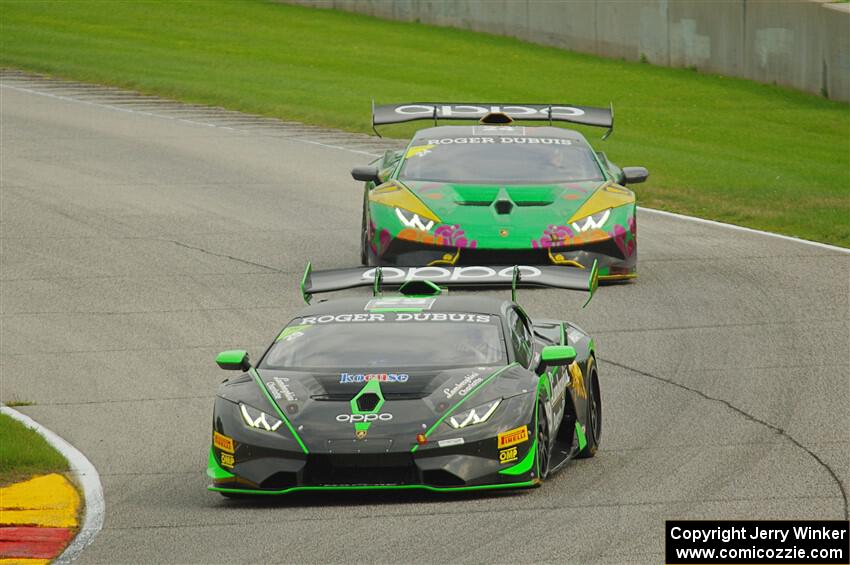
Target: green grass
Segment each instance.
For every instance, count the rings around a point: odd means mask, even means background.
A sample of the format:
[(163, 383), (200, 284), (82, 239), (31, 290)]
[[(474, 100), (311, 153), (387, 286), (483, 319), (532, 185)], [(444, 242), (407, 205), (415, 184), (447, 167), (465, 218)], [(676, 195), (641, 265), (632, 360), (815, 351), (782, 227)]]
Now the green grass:
[[(259, 2), (47, 2), (6, 0), (0, 4), (0, 64), (86, 81), (116, 85), (173, 98), (360, 131), (369, 131), (369, 100), (384, 102), (427, 100), (486, 101), (547, 101), (591, 105), (615, 104), (617, 130), (607, 142), (598, 142), (599, 131), (585, 131), (596, 145), (620, 165), (646, 165), (652, 172), (649, 183), (635, 187), (641, 204), (850, 247), (850, 116), (848, 105), (783, 88), (736, 79), (572, 53), (506, 38), (411, 23), (390, 22), (346, 13)], [(399, 126), (386, 132), (404, 137), (412, 128)]]
[(0, 414), (0, 485), (7, 484), (34, 474), (54, 472), (62, 472), (68, 470), (68, 463), (61, 454), (55, 450), (38, 434), (17, 421), (4, 414)]

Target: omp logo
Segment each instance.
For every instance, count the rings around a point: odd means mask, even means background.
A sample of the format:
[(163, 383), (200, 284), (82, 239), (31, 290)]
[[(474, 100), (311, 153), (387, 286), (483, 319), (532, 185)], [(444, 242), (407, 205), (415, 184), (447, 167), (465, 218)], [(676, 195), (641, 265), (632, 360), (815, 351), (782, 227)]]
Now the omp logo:
[[(470, 282), (483, 279), (502, 279), (506, 281), (511, 281), (513, 277), (513, 267), (507, 267), (499, 269), (483, 266), (452, 267), (448, 268), (434, 266), (401, 268), (395, 267), (381, 267), (381, 274), (384, 282), (390, 282), (420, 280), (428, 280), (433, 282), (450, 281), (461, 281)], [(541, 273), (540, 269), (532, 266), (518, 266), (521, 277), (525, 281), (539, 277)], [(369, 281), (374, 281), (376, 269), (369, 269), (363, 273), (362, 278)]]
[(528, 441), (528, 428), (524, 424), (523, 426), (498, 434), (498, 448), (500, 449), (508, 447)]
[(499, 451), (499, 457), (500, 463), (503, 464), (511, 462), (516, 461), (518, 452), (517, 447), (511, 447)]
[[(513, 117), (524, 116), (548, 117), (550, 109), (552, 117), (575, 117), (585, 115), (584, 111), (578, 108), (565, 106), (542, 106), (538, 108), (528, 106), (510, 105), (501, 106), (497, 105), (489, 106), (467, 105), (448, 104), (436, 106), (436, 117), (474, 117), (481, 116), (491, 113), (505, 113)], [(423, 104), (400, 105), (394, 109), (395, 113), (407, 116), (435, 116), (435, 106)]]
[(371, 422), (376, 421), (388, 421), (393, 418), (392, 414), (386, 413), (380, 414), (341, 414), (335, 417), (337, 421), (343, 423)]
[(225, 453), (221, 453), (220, 461), (222, 466), (229, 468), (233, 468), (235, 463), (235, 457), (231, 454)]

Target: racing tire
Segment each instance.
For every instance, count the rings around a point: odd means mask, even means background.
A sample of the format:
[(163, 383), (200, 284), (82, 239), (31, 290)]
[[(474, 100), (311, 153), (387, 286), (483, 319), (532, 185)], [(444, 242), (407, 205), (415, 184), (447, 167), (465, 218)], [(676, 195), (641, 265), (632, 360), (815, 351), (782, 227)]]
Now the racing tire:
[(596, 453), (601, 440), (602, 424), (602, 407), (598, 376), (593, 357), (588, 358), (588, 399), (587, 414), (588, 414), (586, 430), (585, 434), (587, 443), (577, 456), (579, 458), (588, 458), (593, 457)]
[(366, 215), (366, 204), (364, 201), (362, 213), (361, 229), (360, 248), (360, 257), (361, 265), (365, 266), (369, 265), (368, 227)]
[(538, 401), (536, 441), (537, 439), (536, 450), (537, 448), (536, 457), (538, 476), (539, 480), (545, 480), (549, 474), (550, 462), (549, 435), (549, 426), (543, 406)]

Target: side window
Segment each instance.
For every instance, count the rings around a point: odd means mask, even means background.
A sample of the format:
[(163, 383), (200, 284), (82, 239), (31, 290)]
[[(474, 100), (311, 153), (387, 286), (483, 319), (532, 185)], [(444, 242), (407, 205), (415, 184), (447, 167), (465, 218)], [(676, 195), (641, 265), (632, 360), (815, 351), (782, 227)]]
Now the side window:
[(402, 156), (402, 151), (387, 150), (384, 155), (379, 167), (379, 175), (383, 182), (388, 180), (393, 170)]
[(516, 361), (527, 368), (532, 358), (532, 337), (528, 328), (524, 322), (522, 317), (513, 309), (511, 309), (508, 318), (508, 322), (510, 327), (512, 344), (516, 357)]
[(624, 181), (624, 175), (622, 169), (608, 159), (606, 154), (603, 152), (596, 152), (597, 155), (602, 163), (606, 168), (608, 172), (614, 180), (616, 182), (620, 184)]

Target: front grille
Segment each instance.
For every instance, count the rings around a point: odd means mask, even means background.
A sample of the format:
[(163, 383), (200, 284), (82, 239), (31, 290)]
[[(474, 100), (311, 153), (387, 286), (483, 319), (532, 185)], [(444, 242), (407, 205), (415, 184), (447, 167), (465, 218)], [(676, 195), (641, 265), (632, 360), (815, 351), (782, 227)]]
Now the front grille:
[(438, 487), (455, 487), (464, 486), (465, 482), (459, 477), (445, 470), (440, 469), (423, 471), (423, 483), (427, 485)]
[(297, 475), (293, 472), (277, 472), (269, 477), (260, 484), (260, 488), (271, 490), (281, 490), (292, 487), (297, 486)]
[(457, 265), (505, 265), (528, 264), (551, 264), (546, 249), (462, 249)]
[(303, 483), (307, 485), (400, 485), (417, 483), (417, 472), (410, 454), (383, 453), (379, 454), (309, 454), (304, 470)]

